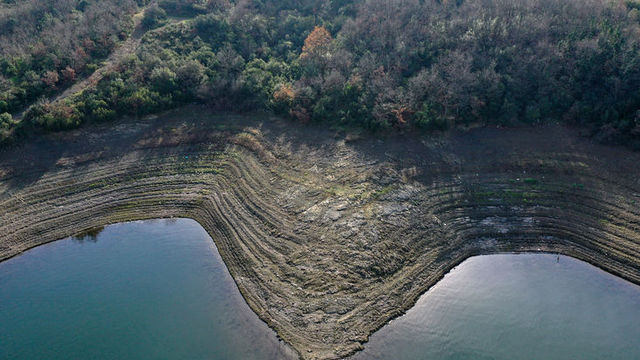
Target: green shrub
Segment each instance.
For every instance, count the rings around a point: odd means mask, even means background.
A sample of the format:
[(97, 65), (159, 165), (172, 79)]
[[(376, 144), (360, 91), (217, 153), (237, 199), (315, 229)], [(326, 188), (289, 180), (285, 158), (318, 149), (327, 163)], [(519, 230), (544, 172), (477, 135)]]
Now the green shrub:
[(16, 125), (16, 123), (13, 119), (10, 113), (1, 113), (0, 116), (0, 129), (4, 129), (5, 130), (10, 129)]
[(145, 28), (150, 29), (155, 28), (159, 26), (167, 19), (167, 15), (166, 11), (157, 5), (154, 5), (145, 10), (143, 19), (142, 24)]
[(431, 106), (427, 104), (423, 104), (422, 109), (415, 114), (414, 123), (416, 127), (427, 130), (444, 130), (447, 128), (447, 124), (446, 120), (441, 116), (437, 114), (437, 112), (433, 111)]
[(82, 120), (81, 114), (75, 106), (64, 104), (38, 104), (30, 107), (25, 116), (25, 120), (32, 126), (50, 131), (56, 131), (70, 129), (78, 127), (81, 124)]

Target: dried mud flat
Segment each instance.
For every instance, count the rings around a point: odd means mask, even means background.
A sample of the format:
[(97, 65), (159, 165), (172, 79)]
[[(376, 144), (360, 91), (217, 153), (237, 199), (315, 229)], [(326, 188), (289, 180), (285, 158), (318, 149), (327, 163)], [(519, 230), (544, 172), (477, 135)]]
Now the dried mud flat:
[(204, 108), (193, 106), (139, 121), (129, 120), (41, 137), (0, 152), (0, 261), (32, 247), (110, 223), (162, 217), (187, 217), (195, 219), (210, 233), (239, 288), (252, 309), (305, 359), (340, 358), (359, 350), (372, 332), (411, 307), (420, 295), (454, 266), (471, 255), (508, 251), (553, 251), (579, 258), (640, 284), (640, 153), (596, 145), (559, 126), (519, 129), (476, 129), (461, 133), (427, 137), (347, 135), (309, 126), (303, 126), (266, 116), (212, 115)]

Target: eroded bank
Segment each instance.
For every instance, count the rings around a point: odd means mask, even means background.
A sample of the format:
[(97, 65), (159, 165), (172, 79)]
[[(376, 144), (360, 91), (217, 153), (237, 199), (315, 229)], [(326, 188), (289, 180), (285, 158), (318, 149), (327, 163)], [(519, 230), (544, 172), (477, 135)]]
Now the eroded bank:
[(379, 137), (350, 133), (339, 133), (265, 116), (213, 115), (201, 107), (188, 107), (153, 118), (133, 120), (40, 137), (0, 153), (0, 259), (11, 257), (29, 248), (99, 226), (122, 221), (163, 217), (187, 217), (195, 219), (210, 233), (239, 288), (252, 309), (307, 359), (343, 357), (362, 347), (369, 334), (413, 305), (419, 296), (453, 266), (471, 255), (504, 251), (552, 250), (581, 259), (640, 284), (640, 154), (621, 149), (596, 145), (576, 135), (575, 131), (558, 126), (518, 129), (478, 129), (453, 134), (419, 137)]

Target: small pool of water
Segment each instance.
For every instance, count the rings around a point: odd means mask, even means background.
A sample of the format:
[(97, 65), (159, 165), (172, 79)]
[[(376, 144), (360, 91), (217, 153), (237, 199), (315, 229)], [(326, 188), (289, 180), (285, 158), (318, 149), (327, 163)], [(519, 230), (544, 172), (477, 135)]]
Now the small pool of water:
[(93, 238), (61, 240), (35, 248), (18, 257), (0, 263), (0, 359), (283, 359), (296, 358), (295, 353), (276, 337), (275, 333), (248, 307), (227, 270), (211, 238), (197, 222), (187, 219), (125, 223), (109, 226)]
[(640, 359), (640, 287), (619, 278), (581, 261), (568, 257), (549, 254), (504, 254), (473, 257), (463, 262), (423, 295), (413, 308), (372, 335), (363, 352), (356, 354), (353, 359), (542, 359), (551, 360), (582, 359)]

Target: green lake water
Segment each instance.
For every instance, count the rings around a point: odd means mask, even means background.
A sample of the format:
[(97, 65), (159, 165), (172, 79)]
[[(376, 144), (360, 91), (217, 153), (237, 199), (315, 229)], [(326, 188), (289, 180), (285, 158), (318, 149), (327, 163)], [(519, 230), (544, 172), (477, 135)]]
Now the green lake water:
[(236, 287), (210, 237), (196, 221), (185, 219), (125, 223), (109, 226), (94, 239), (65, 239), (34, 248), (19, 256), (0, 263), (0, 359), (248, 359), (286, 359), (295, 357), (294, 352), (277, 339), (276, 334), (251, 311)]
[[(208, 234), (194, 221), (185, 219), (125, 223), (108, 226), (93, 239), (66, 239), (41, 246), (0, 264), (0, 359), (291, 359), (297, 357), (250, 309), (240, 294)], [(547, 254), (475, 256), (459, 265), (419, 299), (416, 306), (372, 335), (363, 352), (356, 354), (355, 359), (640, 359), (640, 287), (572, 258)]]
[(354, 359), (500, 359), (589, 360), (640, 359), (640, 287), (630, 283), (581, 261), (568, 257), (549, 254), (504, 254), (472, 257), (455, 268), (421, 297), (413, 308), (372, 335), (363, 352), (356, 355)]

